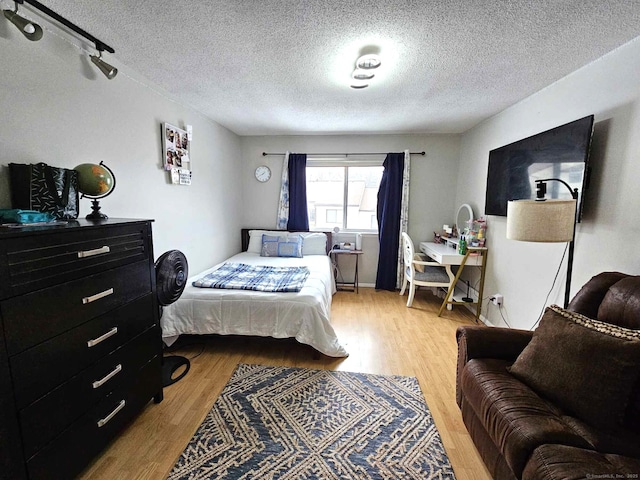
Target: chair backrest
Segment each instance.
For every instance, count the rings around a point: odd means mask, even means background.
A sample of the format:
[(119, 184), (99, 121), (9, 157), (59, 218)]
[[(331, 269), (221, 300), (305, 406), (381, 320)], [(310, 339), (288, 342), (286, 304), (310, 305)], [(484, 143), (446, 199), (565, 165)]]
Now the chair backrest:
[[(636, 330), (640, 329), (640, 276), (630, 275), (618, 272), (604, 272), (595, 276), (586, 283), (575, 296), (569, 305), (568, 309), (601, 321)], [(635, 383), (628, 403), (624, 426), (640, 435), (640, 378)]]
[(413, 267), (414, 252), (414, 248), (413, 243), (411, 239), (406, 232), (402, 232), (402, 245), (404, 264), (405, 268), (408, 267)]
[(640, 329), (640, 277), (617, 272), (604, 272), (595, 276), (585, 284), (575, 296), (569, 305), (568, 309), (602, 321), (633, 329)]

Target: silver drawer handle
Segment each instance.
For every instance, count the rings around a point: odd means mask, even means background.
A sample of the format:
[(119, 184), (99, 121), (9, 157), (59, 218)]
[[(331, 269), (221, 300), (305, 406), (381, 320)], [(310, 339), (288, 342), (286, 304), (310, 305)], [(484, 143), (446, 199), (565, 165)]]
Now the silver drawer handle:
[(125, 400), (121, 400), (120, 402), (112, 412), (108, 415), (102, 419), (100, 419), (97, 423), (97, 427), (102, 427), (108, 423), (119, 411), (123, 409), (126, 403)]
[(114, 293), (114, 289), (113, 288), (109, 288), (109, 289), (91, 296), (86, 297), (82, 298), (82, 302), (83, 304), (87, 304), (95, 301), (105, 297)]
[(87, 346), (90, 348), (97, 345), (110, 337), (118, 333), (118, 329), (117, 327), (113, 327), (113, 328), (101, 336), (91, 340), (87, 341)]
[(123, 365), (119, 364), (114, 368), (115, 369), (101, 379), (93, 382), (92, 385), (94, 389), (96, 389), (100, 387), (116, 375), (121, 371), (122, 371), (122, 366)]
[(99, 248), (91, 250), (82, 251), (78, 251), (77, 254), (78, 258), (84, 258), (110, 252), (110, 247), (108, 246), (104, 246)]

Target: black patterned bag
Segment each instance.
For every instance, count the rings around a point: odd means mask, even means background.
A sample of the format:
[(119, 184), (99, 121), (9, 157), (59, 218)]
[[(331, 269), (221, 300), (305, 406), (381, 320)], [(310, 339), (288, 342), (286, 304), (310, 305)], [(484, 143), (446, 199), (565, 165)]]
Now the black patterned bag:
[(23, 164), (9, 163), (11, 191), (12, 208), (16, 209), (33, 210), (51, 214), (58, 219), (74, 219), (78, 217), (79, 207), (78, 173), (74, 170), (50, 166), (44, 163), (30, 164)]

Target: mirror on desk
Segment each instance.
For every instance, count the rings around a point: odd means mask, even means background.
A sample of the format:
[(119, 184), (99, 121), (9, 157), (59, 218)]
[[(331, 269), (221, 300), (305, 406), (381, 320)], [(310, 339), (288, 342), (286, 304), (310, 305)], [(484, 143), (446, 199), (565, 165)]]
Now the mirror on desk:
[(462, 204), (458, 209), (456, 216), (456, 227), (459, 235), (464, 232), (464, 229), (469, 225), (469, 221), (474, 219), (472, 207), (468, 204)]

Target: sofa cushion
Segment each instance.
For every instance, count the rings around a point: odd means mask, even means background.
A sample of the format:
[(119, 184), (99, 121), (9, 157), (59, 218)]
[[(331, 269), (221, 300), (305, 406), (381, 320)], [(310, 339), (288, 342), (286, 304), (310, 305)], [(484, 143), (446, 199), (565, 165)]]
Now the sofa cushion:
[(556, 443), (588, 448), (592, 447), (584, 439), (565, 424), (561, 419), (562, 412), (551, 403), (541, 398), (531, 389), (507, 372), (510, 362), (496, 359), (472, 359), (463, 367), (460, 384), (463, 395), (473, 409), (516, 477), (520, 477), (528, 458), (535, 448), (546, 443)]
[(578, 314), (554, 306), (547, 309), (531, 341), (518, 357), (509, 371), (541, 395), (555, 402), (569, 414), (577, 417), (598, 428), (614, 430), (622, 425), (631, 394), (640, 373), (640, 342), (635, 331), (592, 320)]
[(603, 453), (608, 453), (640, 458), (640, 436), (630, 431), (619, 429), (615, 431), (610, 431), (598, 429), (574, 417), (566, 416), (562, 416), (562, 421), (576, 433), (586, 440), (592, 447), (592, 449)]
[(610, 322), (589, 318), (584, 315), (564, 309), (556, 305), (551, 305), (549, 309), (563, 317), (591, 330), (594, 330), (607, 335), (625, 340), (640, 340), (640, 330), (627, 328), (623, 327), (612, 322)]
[(554, 445), (550, 444), (538, 447), (531, 456), (523, 472), (522, 480), (578, 480), (602, 478), (621, 478), (626, 479), (637, 478), (640, 471), (640, 459), (636, 459), (618, 455), (604, 454), (594, 451), (563, 445)]

